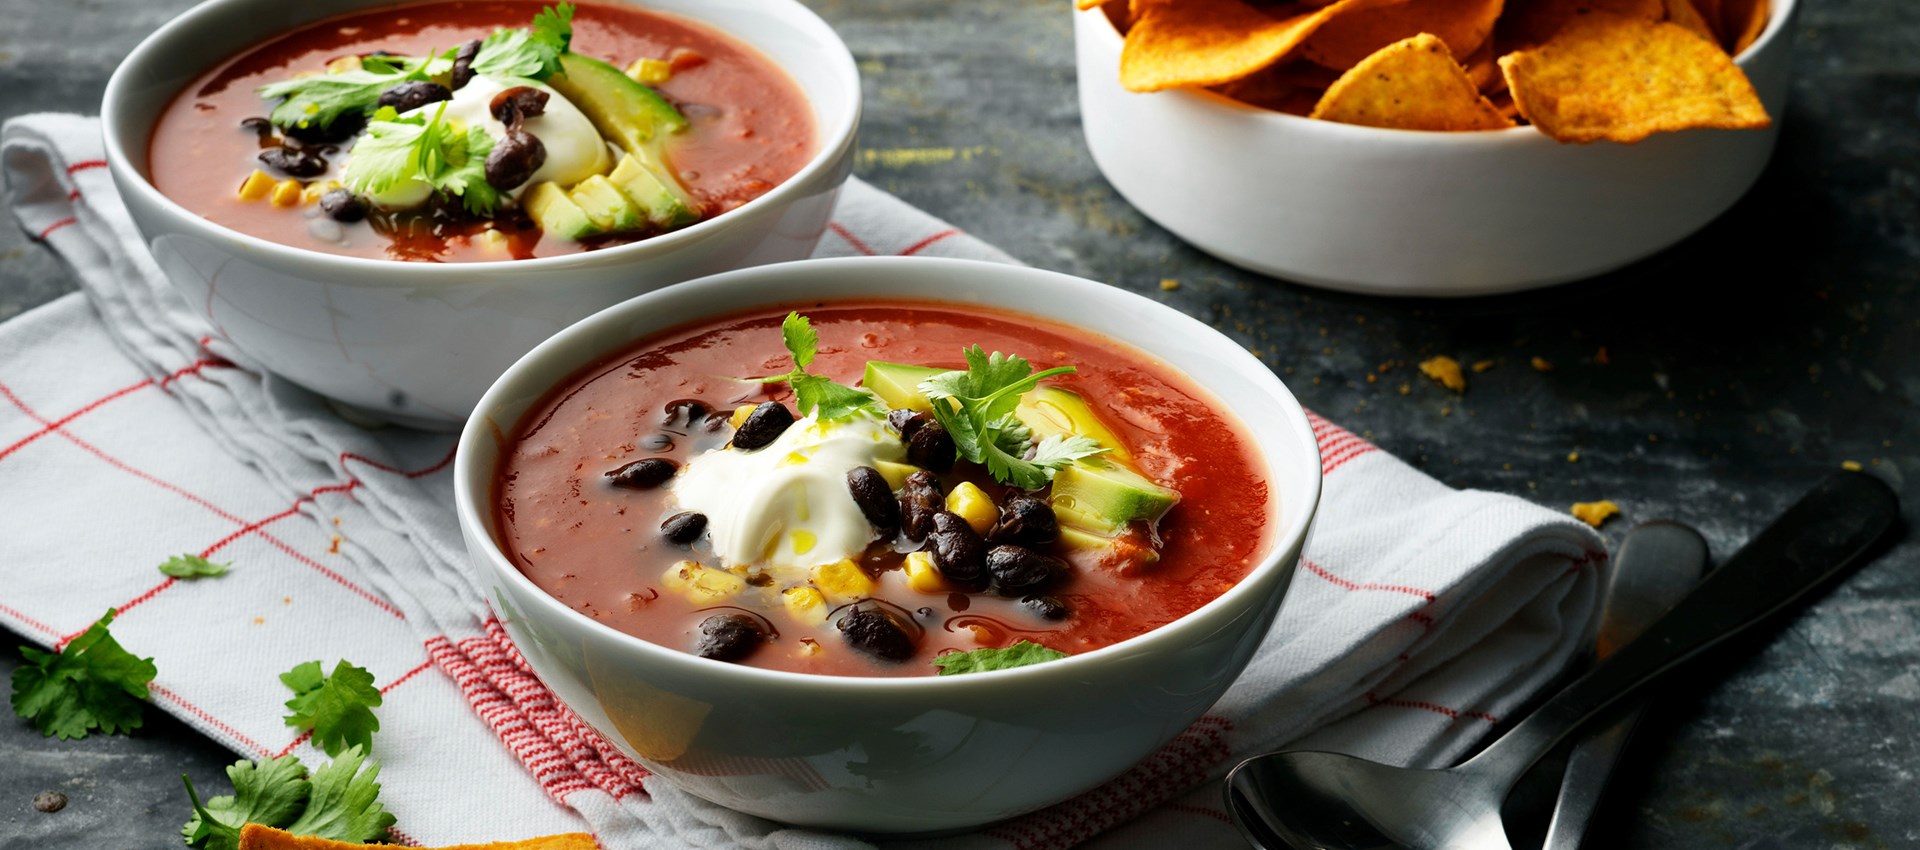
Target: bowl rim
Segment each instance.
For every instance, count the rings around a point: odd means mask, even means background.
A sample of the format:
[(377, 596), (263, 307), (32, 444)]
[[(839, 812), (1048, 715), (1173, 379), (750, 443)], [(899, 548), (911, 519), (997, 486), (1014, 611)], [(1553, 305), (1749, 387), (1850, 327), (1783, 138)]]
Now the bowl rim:
[[(1193, 630), (1219, 610), (1258, 603), (1247, 599), (1270, 574), (1292, 568), (1285, 556), (1302, 550), (1322, 500), (1324, 479), (1317, 441), (1305, 408), (1270, 368), (1208, 325), (1145, 296), (1075, 276), (1022, 265), (935, 257), (851, 257), (794, 261), (723, 272), (631, 298), (604, 309), (563, 329), (517, 360), (488, 388), (461, 431), (453, 463), (456, 515), (473, 557), (471, 541), (481, 541), (488, 568), (546, 608), (548, 616), (561, 617), (688, 676), (713, 676), (748, 687), (829, 687), (896, 695), (924, 690), (932, 693), (996, 683), (1036, 682), (1041, 677), (1072, 677), (1072, 673), (1146, 650), (1155, 642)], [(491, 500), (491, 482), (497, 463), (481, 471), (480, 443), (508, 433), (520, 423), (497, 424), (486, 412), (528, 392), (515, 386), (530, 369), (552, 370), (541, 361), (560, 360), (572, 337), (593, 335), (603, 325), (620, 324), (631, 314), (644, 314), (658, 301), (690, 297), (787, 276), (857, 270), (900, 278), (918, 268), (945, 268), (960, 274), (1019, 275), (1036, 285), (1066, 288), (1086, 298), (1111, 298), (1172, 324), (1161, 331), (1199, 336), (1218, 346), (1225, 359), (1258, 369), (1252, 376), (1279, 402), (1300, 446), (1258, 446), (1274, 479), (1278, 470), (1266, 456), (1279, 451), (1299, 451), (1311, 477), (1303, 482), (1305, 495), (1299, 512), (1273, 530), (1256, 564), (1231, 588), (1175, 620), (1110, 645), (1041, 664), (955, 676), (864, 677), (781, 671), (721, 662), (666, 647), (616, 629), (561, 603), (517, 569), (504, 555), (477, 503)], [(711, 308), (675, 321), (663, 329), (750, 308), (809, 299), (803, 294), (767, 299), (710, 298)], [(568, 362), (558, 377), (541, 382), (541, 394), (591, 361)], [(997, 306), (1008, 313), (1023, 314), (1095, 334), (1069, 320)], [(887, 300), (964, 304), (954, 300), (894, 293)], [(484, 471), (485, 495), (475, 496), (475, 477)], [(1129, 339), (1114, 340), (1153, 356)], [(1188, 377), (1210, 393), (1212, 387)], [(1285, 595), (1285, 584), (1272, 591)]]
[[(1357, 138), (1392, 139), (1419, 139), (1423, 144), (1438, 141), (1459, 145), (1490, 144), (1511, 139), (1549, 139), (1529, 125), (1488, 130), (1442, 131), (1376, 127), (1315, 119), (1255, 106), (1206, 89), (1184, 86), (1155, 92), (1129, 94), (1183, 98), (1204, 106), (1238, 113), (1261, 126), (1277, 125), (1283, 129), (1305, 127), (1320, 131), (1349, 134)], [(1769, 0), (1769, 21), (1759, 37), (1731, 60), (1744, 71), (1751, 60), (1772, 46), (1797, 10), (1799, 0)], [(1118, 51), (1123, 45), (1123, 37), (1104, 10), (1104, 3), (1084, 10), (1074, 9), (1074, 15), (1089, 15), (1098, 20), (1089, 27), (1075, 27), (1076, 39), (1086, 30), (1101, 41), (1101, 46)]]
[[(213, 222), (161, 192), (133, 163), (120, 139), (126, 122), (121, 115), (136, 84), (131, 77), (144, 66), (158, 66), (156, 55), (166, 43), (185, 38), (206, 19), (228, 9), (272, 0), (204, 0), (169, 20), (146, 37), (114, 68), (101, 99), (102, 136), (106, 162), (120, 192), (140, 195), (140, 200), (165, 212), (180, 227), (204, 238), (284, 263), (316, 263), (328, 268), (317, 273), (349, 277), (363, 284), (417, 285), (437, 275), (490, 274), (510, 269), (537, 272), (638, 263), (777, 210), (805, 187), (838, 168), (854, 147), (863, 110), (862, 86), (853, 54), (835, 30), (799, 0), (760, 0), (760, 9), (816, 34), (828, 48), (836, 89), (818, 93), (806, 91), (787, 67), (726, 27), (654, 7), (646, 0), (585, 0), (590, 3), (636, 7), (721, 32), (756, 51), (791, 80), (811, 105), (826, 95), (847, 103), (844, 118), (831, 127), (816, 126), (818, 149), (801, 169), (762, 195), (736, 208), (680, 229), (628, 244), (556, 256), (453, 263), (408, 261), (343, 255), (275, 242)], [(363, 10), (430, 4), (439, 0), (372, 1), (356, 8)], [(307, 27), (353, 10), (341, 9), (308, 19), (283, 33)], [(217, 51), (216, 63), (230, 59), (249, 46)], [(154, 127), (149, 125), (140, 137), (150, 144)]]

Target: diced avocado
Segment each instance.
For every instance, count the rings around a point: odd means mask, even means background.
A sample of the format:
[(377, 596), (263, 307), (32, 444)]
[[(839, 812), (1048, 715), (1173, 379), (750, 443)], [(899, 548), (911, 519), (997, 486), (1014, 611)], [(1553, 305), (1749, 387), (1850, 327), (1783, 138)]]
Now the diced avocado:
[(1099, 417), (1079, 394), (1062, 388), (1042, 385), (1026, 393), (1016, 409), (1016, 415), (1033, 433), (1036, 440), (1052, 436), (1086, 436), (1109, 450), (1105, 456), (1123, 462), (1131, 461), (1132, 456), (1122, 441)]
[(1178, 502), (1180, 497), (1176, 491), (1160, 486), (1125, 465), (1092, 459), (1078, 461), (1056, 473), (1049, 501), (1061, 522), (1095, 530), (1120, 527), (1135, 520), (1156, 521)]
[(919, 389), (919, 384), (928, 378), (952, 370), (879, 361), (867, 361), (862, 385), (872, 392), (892, 409), (909, 409), (919, 412), (931, 412), (932, 405)]
[(541, 182), (528, 192), (522, 205), (546, 235), (576, 241), (603, 233), (595, 222), (556, 184), (549, 182)]
[(1124, 562), (1136, 569), (1159, 562), (1161, 553), (1140, 543), (1134, 535), (1120, 534), (1108, 536), (1063, 524), (1059, 530), (1059, 544), (1072, 551), (1100, 553), (1102, 562)]
[[(691, 197), (666, 165), (662, 147), (666, 136), (687, 129), (688, 119), (654, 90), (626, 75), (623, 71), (603, 61), (571, 52), (560, 55), (562, 73), (549, 78), (548, 84), (579, 108), (603, 135), (636, 159), (638, 165), (689, 214), (696, 208)], [(634, 196), (633, 200), (648, 210), (651, 219), (656, 211), (652, 198)], [(625, 190), (623, 181), (614, 181)], [(660, 213), (664, 217), (667, 211), (663, 206)]]
[(874, 461), (874, 467), (888, 484), (890, 488), (897, 490), (903, 486), (905, 478), (920, 468), (909, 464), (885, 461)]
[(632, 155), (624, 155), (608, 179), (643, 210), (648, 220), (658, 227), (665, 229), (680, 227), (698, 220), (698, 214), (641, 165)]
[(604, 175), (593, 175), (577, 184), (568, 195), (601, 230), (611, 232), (626, 232), (640, 229), (644, 222), (640, 209)]

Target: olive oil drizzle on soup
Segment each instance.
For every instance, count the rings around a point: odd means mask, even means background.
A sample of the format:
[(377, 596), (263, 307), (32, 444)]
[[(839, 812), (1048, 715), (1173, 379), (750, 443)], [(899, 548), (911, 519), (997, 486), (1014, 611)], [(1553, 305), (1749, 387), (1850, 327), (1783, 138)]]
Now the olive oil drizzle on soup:
[[(503, 248), (487, 248), (466, 238), (481, 225), (471, 220), (436, 221), (431, 215), (380, 216), (344, 225), (346, 244), (316, 238), (311, 228), (337, 226), (310, 203), (284, 207), (237, 197), (238, 186), (260, 163), (257, 156), (275, 142), (240, 125), (244, 119), (267, 116), (270, 106), (255, 90), (302, 72), (321, 72), (330, 60), (382, 51), (410, 57), (447, 50), (500, 29), (524, 28), (543, 5), (539, 2), (462, 0), (395, 6), (323, 21), (285, 34), (223, 62), (184, 88), (160, 115), (149, 149), (149, 178), (163, 194), (209, 220), (247, 234), (289, 246), (359, 257), (430, 261), (481, 261), (561, 255), (635, 240), (636, 235), (610, 235), (583, 242), (545, 236), (532, 227), (500, 228), (508, 237)], [(654, 86), (687, 117), (690, 127), (670, 140), (668, 163), (709, 218), (758, 197), (796, 174), (813, 155), (817, 142), (812, 110), (796, 84), (777, 66), (749, 46), (708, 26), (636, 7), (580, 3), (574, 13), (572, 51), (623, 66), (640, 57), (665, 59), (677, 51), (698, 58), (679, 62), (670, 79)], [(338, 179), (346, 154), (335, 151), (330, 171), (304, 183)]]
[[(1160, 560), (1143, 566), (1055, 546), (1045, 553), (1065, 559), (1071, 569), (1046, 592), (1066, 606), (1066, 618), (1051, 621), (1018, 600), (981, 592), (925, 593), (912, 588), (900, 568), (903, 556), (884, 545), (871, 546), (859, 563), (878, 588), (872, 594), (918, 638), (911, 658), (895, 663), (855, 650), (833, 624), (802, 625), (776, 604), (763, 608), (750, 594), (704, 606), (663, 582), (663, 573), (680, 560), (721, 567), (706, 536), (687, 546), (668, 541), (661, 524), (677, 512), (670, 485), (641, 490), (610, 486), (606, 473), (652, 457), (674, 461), (683, 471), (689, 459), (725, 444), (734, 431), (728, 416), (739, 405), (793, 400), (785, 385), (745, 383), (728, 378), (784, 374), (794, 365), (781, 343), (783, 309), (756, 311), (658, 334), (571, 377), (530, 410), (508, 439), (495, 487), (496, 530), (501, 547), (526, 576), (563, 603), (608, 625), (666, 647), (692, 652), (702, 639), (700, 624), (718, 614), (744, 615), (772, 631), (774, 637), (735, 663), (791, 671), (864, 676), (933, 675), (936, 655), (1031, 641), (1072, 655), (1098, 649), (1169, 623), (1210, 601), (1245, 576), (1266, 547), (1274, 511), (1263, 460), (1223, 406), (1173, 370), (1132, 348), (1081, 331), (978, 307), (862, 301), (801, 306), (821, 340), (810, 372), (853, 386), (870, 360), (964, 369), (963, 349), (973, 345), (1029, 358), (1036, 370), (1069, 363), (1079, 371), (1046, 382), (1081, 394), (1127, 447), (1141, 473), (1180, 492), (1181, 501), (1158, 522)], [(1007, 489), (964, 460), (940, 477), (947, 491), (969, 480), (1003, 503)], [(709, 417), (687, 416), (689, 399), (714, 412)]]

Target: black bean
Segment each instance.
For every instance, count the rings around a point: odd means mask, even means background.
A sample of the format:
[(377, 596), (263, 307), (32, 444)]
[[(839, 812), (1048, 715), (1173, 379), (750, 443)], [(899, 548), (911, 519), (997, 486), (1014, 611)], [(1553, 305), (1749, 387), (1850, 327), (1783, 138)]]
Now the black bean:
[(975, 583), (985, 574), (987, 546), (965, 519), (951, 512), (941, 511), (932, 516), (933, 531), (928, 535), (928, 543), (934, 565), (947, 578), (964, 583)]
[(303, 126), (296, 124), (280, 127), (282, 134), (300, 142), (311, 144), (320, 144), (340, 142), (352, 137), (361, 131), (365, 124), (365, 115), (358, 112), (349, 112), (337, 116), (330, 124), (322, 125), (317, 122), (310, 122)]
[(915, 432), (923, 425), (934, 420), (929, 415), (908, 409), (896, 409), (889, 412), (888, 421), (901, 435), (903, 440), (909, 440)]
[(1064, 620), (1070, 612), (1066, 605), (1056, 597), (1050, 596), (1031, 595), (1021, 598), (1020, 604), (1043, 619), (1050, 621), (1057, 621)]
[(1000, 545), (992, 548), (986, 555), (986, 566), (993, 579), (995, 591), (1004, 596), (1020, 596), (1044, 584), (1066, 570), (1064, 562), (1050, 556), (1042, 555), (1024, 547), (1011, 545)]
[(328, 216), (337, 221), (350, 223), (360, 221), (366, 217), (368, 210), (367, 204), (351, 191), (344, 188), (337, 188), (324, 193), (319, 200), (319, 206)]
[(707, 516), (697, 512), (682, 512), (667, 518), (661, 525), (663, 536), (672, 543), (684, 545), (689, 544), (696, 540), (704, 530), (707, 523)]
[(900, 526), (900, 507), (884, 477), (873, 467), (861, 466), (849, 470), (845, 476), (853, 498), (870, 525), (882, 532), (890, 532)]
[(938, 472), (945, 472), (951, 469), (957, 457), (955, 443), (943, 426), (936, 422), (928, 421), (914, 431), (913, 436), (908, 440), (907, 457), (911, 464)]
[(383, 91), (377, 101), (378, 105), (391, 107), (402, 113), (433, 103), (451, 99), (452, 94), (450, 88), (428, 80), (412, 80), (400, 83)]
[(460, 45), (453, 62), (450, 83), (451, 89), (458, 90), (468, 83), (474, 75), (471, 65), (480, 50), (482, 43), (480, 39), (472, 39)]
[(267, 118), (255, 116), (242, 119), (239, 125), (242, 129), (254, 133), (264, 140), (274, 134), (274, 128), (272, 124)]
[(888, 661), (903, 661), (913, 656), (916, 650), (912, 637), (891, 615), (878, 608), (857, 606), (838, 622), (837, 628), (854, 648)]
[(257, 158), (266, 165), (292, 177), (309, 178), (318, 176), (326, 171), (328, 166), (326, 160), (314, 153), (283, 146), (264, 149)]
[(485, 180), (495, 188), (503, 191), (515, 188), (526, 182), (545, 163), (546, 155), (544, 145), (538, 138), (518, 127), (508, 129), (489, 152), (485, 164)]
[(549, 100), (549, 94), (542, 90), (526, 86), (515, 86), (500, 91), (489, 102), (489, 113), (509, 128), (518, 128), (525, 119), (542, 115)]
[(609, 472), (605, 476), (611, 485), (627, 489), (644, 490), (653, 489), (665, 483), (675, 475), (678, 467), (673, 461), (660, 458), (649, 458), (629, 463)]
[(931, 472), (921, 470), (910, 474), (904, 481), (900, 494), (900, 503), (902, 527), (910, 540), (923, 540), (933, 529), (933, 516), (944, 509), (944, 494), (938, 478)]
[(764, 447), (779, 437), (795, 420), (790, 410), (779, 402), (769, 401), (756, 406), (736, 431), (732, 441), (734, 448), (749, 451)]
[(1042, 500), (1025, 496), (1012, 496), (1000, 508), (999, 517), (987, 534), (987, 540), (998, 544), (1039, 545), (1053, 542), (1058, 536), (1058, 527), (1056, 517), (1050, 506)]
[(768, 635), (760, 622), (751, 616), (735, 613), (723, 613), (708, 617), (700, 623), (700, 635), (694, 652), (702, 657), (725, 661), (737, 661), (750, 654), (766, 641)]
[(664, 409), (662, 420), (662, 427), (684, 433), (711, 415), (712, 411), (705, 403), (694, 399), (682, 399), (669, 402)]

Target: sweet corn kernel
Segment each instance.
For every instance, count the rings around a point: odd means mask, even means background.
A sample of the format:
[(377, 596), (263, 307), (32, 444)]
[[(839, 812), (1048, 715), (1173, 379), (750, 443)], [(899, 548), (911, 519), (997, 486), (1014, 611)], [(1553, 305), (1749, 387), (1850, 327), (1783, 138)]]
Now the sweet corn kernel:
[(907, 476), (918, 470), (918, 468), (909, 464), (884, 461), (875, 461), (874, 467), (888, 484), (891, 489), (897, 490), (902, 487)]
[(739, 593), (747, 586), (744, 578), (729, 571), (701, 565), (693, 561), (680, 561), (668, 568), (662, 576), (663, 584), (670, 589), (684, 593), (698, 605), (721, 600)]
[(749, 404), (737, 407), (733, 412), (730, 418), (730, 423), (733, 428), (738, 430), (756, 406)]
[(267, 198), (275, 188), (275, 181), (270, 175), (256, 168), (243, 182), (237, 191), (237, 196), (243, 200), (256, 201)]
[(270, 201), (274, 206), (285, 207), (298, 205), (301, 201), (303, 187), (299, 181), (290, 179), (277, 182), (269, 194)]
[(358, 55), (349, 55), (336, 58), (328, 62), (326, 66), (327, 72), (335, 74), (363, 70), (363, 63)]
[(925, 551), (910, 553), (903, 562), (902, 568), (910, 588), (917, 592), (927, 594), (946, 594), (951, 590), (933, 563), (930, 555)]
[(667, 62), (659, 59), (644, 58), (636, 60), (627, 67), (625, 73), (632, 79), (645, 85), (659, 85), (665, 83), (671, 78), (672, 72), (671, 65)]
[(782, 601), (789, 614), (799, 623), (816, 625), (825, 622), (828, 612), (824, 596), (821, 591), (813, 587), (795, 587), (782, 592)]
[(990, 498), (979, 488), (970, 482), (961, 482), (948, 494), (945, 503), (947, 510), (960, 516), (967, 521), (976, 533), (984, 535), (992, 526), (998, 518), (998, 510)]
[(837, 603), (871, 596), (876, 588), (873, 581), (851, 558), (814, 567), (813, 583), (826, 598)]
[(492, 229), (486, 229), (472, 237), (473, 244), (490, 253), (504, 254), (508, 253), (508, 237), (502, 232)]
[(327, 180), (313, 183), (305, 187), (302, 192), (302, 202), (308, 204), (317, 203), (322, 196), (335, 189), (341, 188), (341, 184), (334, 180)]

